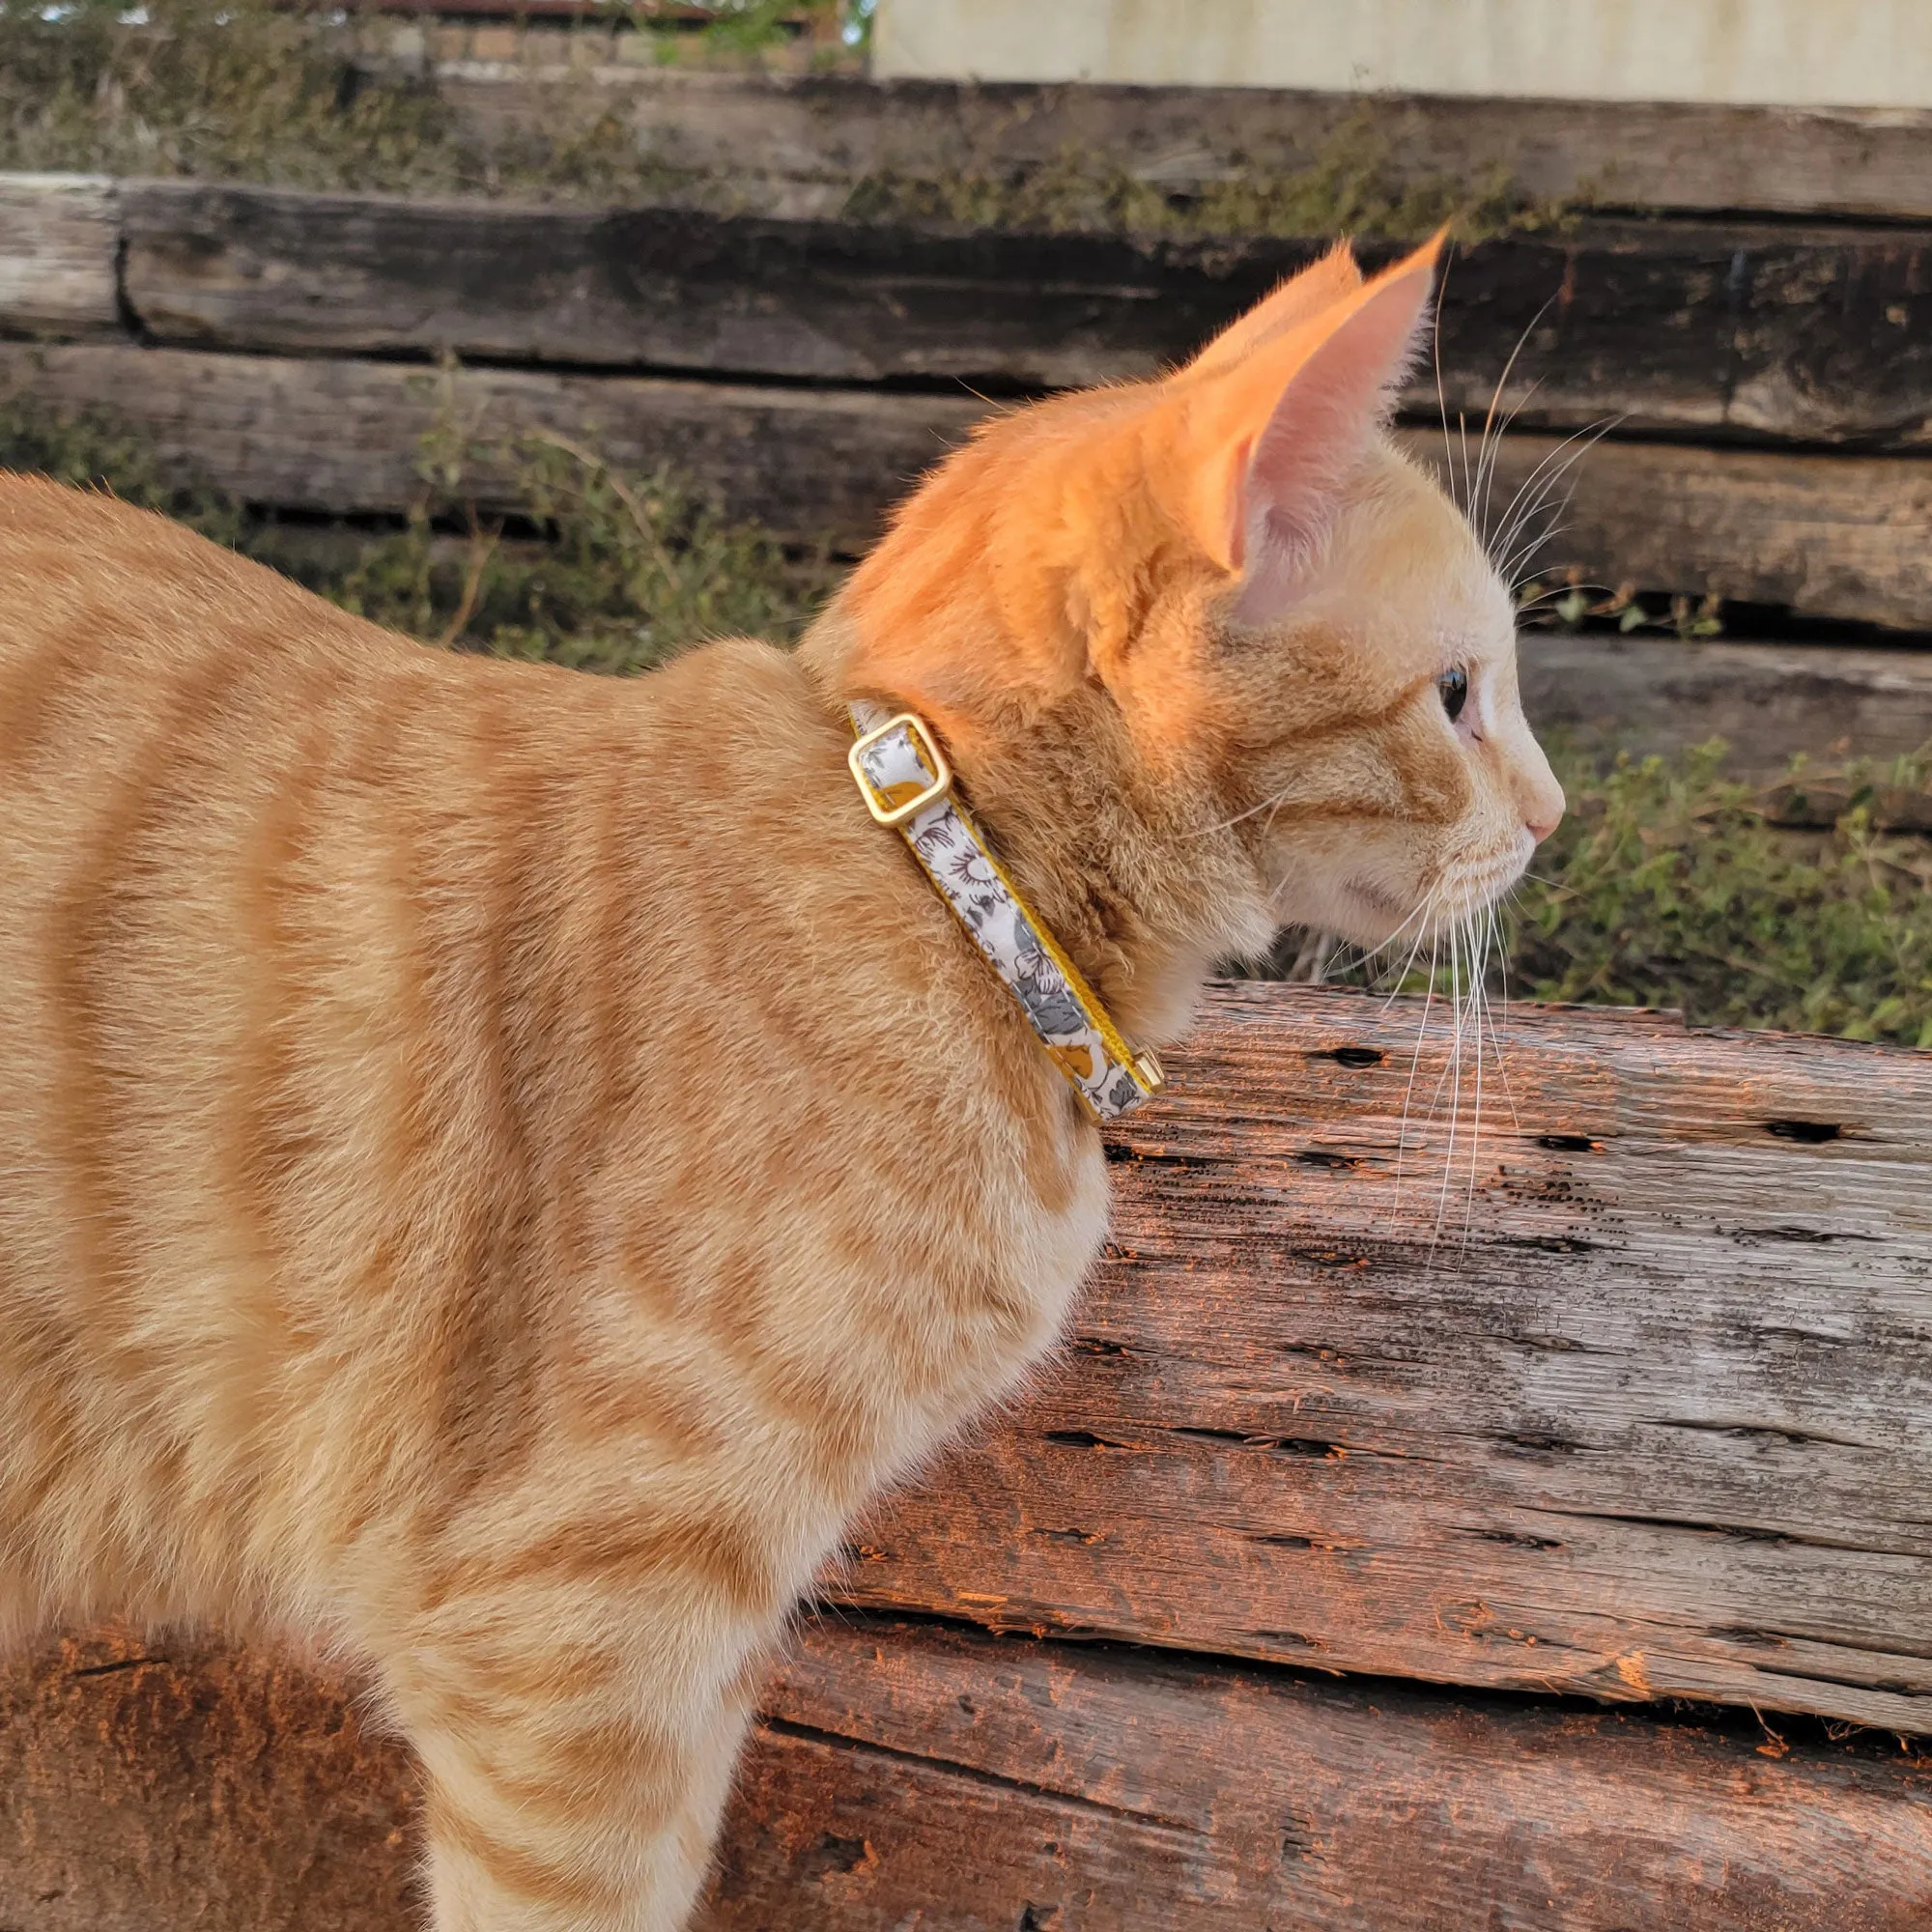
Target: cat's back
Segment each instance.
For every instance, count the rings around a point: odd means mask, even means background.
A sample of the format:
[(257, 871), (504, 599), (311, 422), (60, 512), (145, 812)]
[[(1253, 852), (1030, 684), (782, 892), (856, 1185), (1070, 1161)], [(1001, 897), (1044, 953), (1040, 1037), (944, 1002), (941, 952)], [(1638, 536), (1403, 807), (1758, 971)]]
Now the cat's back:
[(96, 743), (118, 714), (132, 730), (152, 715), (147, 696), (175, 677), (223, 668), (234, 684), (246, 672), (295, 678), (304, 662), (368, 670), (418, 655), (416, 648), (315, 598), (294, 582), (168, 520), (100, 493), (75, 490), (40, 478), (0, 472), (0, 786), (28, 760), (34, 743), (63, 716), (93, 706)]
[[(120, 1605), (165, 1570), (146, 1530), (183, 1488), (221, 1500), (192, 1520), (208, 1549), (201, 1604), (253, 1538), (277, 1575), (318, 1537), (373, 1520), (389, 1469), (440, 1471), (456, 1492), (527, 1449), (552, 1361), (583, 1358), (615, 1305), (652, 1351), (674, 1357), (704, 1309), (708, 1349), (750, 1378), (776, 1350), (845, 1418), (824, 1478), (839, 1492), (934, 1433), (1042, 1344), (1098, 1239), (1105, 1191), (1099, 1153), (1012, 1004), (903, 851), (860, 807), (845, 764), (850, 730), (794, 657), (748, 639), (715, 641), (639, 680), (464, 657), (388, 636), (212, 545), (112, 502), (0, 478), (0, 1409), (34, 1413), (0, 1448), (0, 1543), (33, 1512), (49, 1568)], [(898, 1398), (826, 1296), (890, 1297), (916, 1283), (917, 1320), (876, 1309), (879, 1346), (921, 1339), (918, 1423), (879, 1420)], [(153, 1441), (129, 1442), (130, 1415), (173, 1418)], [(773, 1425), (819, 1427), (819, 1405)]]

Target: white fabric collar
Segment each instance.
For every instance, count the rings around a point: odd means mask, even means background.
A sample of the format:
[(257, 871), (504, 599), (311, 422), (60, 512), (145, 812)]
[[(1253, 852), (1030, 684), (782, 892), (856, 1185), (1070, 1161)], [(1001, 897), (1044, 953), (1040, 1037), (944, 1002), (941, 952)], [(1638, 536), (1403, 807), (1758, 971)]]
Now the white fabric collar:
[(848, 707), (857, 741), (849, 753), (850, 767), (868, 810), (879, 823), (897, 829), (942, 896), (1016, 999), (1050, 1055), (1095, 1120), (1108, 1121), (1127, 1113), (1161, 1090), (1163, 1075), (1154, 1053), (1130, 1047), (1072, 961), (1027, 907), (952, 789), (952, 772), (928, 727), (912, 712), (895, 714), (868, 702), (855, 701)]

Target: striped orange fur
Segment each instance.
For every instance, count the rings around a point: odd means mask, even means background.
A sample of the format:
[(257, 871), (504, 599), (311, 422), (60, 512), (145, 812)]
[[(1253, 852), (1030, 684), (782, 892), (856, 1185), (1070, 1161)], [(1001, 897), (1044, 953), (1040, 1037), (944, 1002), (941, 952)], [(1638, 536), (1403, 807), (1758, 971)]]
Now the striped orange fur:
[[(146, 513), (20, 477), (0, 484), (0, 1638), (105, 1612), (302, 1636), (364, 1666), (430, 1776), (428, 1888), (441, 1932), (669, 1932), (690, 1915), (769, 1647), (858, 1505), (1015, 1379), (1050, 1344), (1105, 1228), (1101, 1146), (1022, 1014), (847, 776), (846, 695), (913, 702), (932, 721), (1011, 873), (1133, 1037), (1171, 1038), (1210, 963), (1301, 919), (1377, 943), (1416, 913), (1448, 918), (1502, 890), (1562, 804), (1516, 706), (1510, 601), (1460, 514), (1378, 438), (1385, 396), (1421, 327), (1431, 253), (1370, 282), (1337, 256), (1166, 381), (1064, 398), (1002, 417), (929, 478), (795, 655), (729, 639), (632, 682), (451, 656), (382, 632)], [(1469, 713), (1450, 723), (1438, 680), (1466, 671)]]

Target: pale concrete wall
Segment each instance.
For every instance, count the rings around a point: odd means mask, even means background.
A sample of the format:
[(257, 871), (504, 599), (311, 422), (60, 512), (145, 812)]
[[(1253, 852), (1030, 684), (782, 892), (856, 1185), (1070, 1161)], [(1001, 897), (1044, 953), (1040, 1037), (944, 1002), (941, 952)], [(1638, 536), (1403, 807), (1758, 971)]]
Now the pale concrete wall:
[(1605, 99), (1662, 99), (1830, 106), (1932, 106), (1932, 0), (877, 0), (873, 71), (882, 76), (1180, 83)]

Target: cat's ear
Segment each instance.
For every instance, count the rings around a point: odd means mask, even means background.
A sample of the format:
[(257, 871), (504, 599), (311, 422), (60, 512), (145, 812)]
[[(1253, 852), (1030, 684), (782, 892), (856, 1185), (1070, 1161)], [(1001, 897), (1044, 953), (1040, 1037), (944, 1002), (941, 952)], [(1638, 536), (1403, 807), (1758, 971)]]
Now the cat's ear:
[(1335, 513), (1348, 481), (1387, 415), (1426, 334), (1434, 274), (1441, 235), (1412, 254), (1311, 314), (1262, 333), (1240, 355), (1174, 377), (1189, 523), (1202, 549), (1215, 564), (1243, 581), (1237, 612), (1248, 621), (1261, 621), (1291, 600), (1301, 569)]
[(1184, 373), (1197, 376), (1229, 369), (1262, 343), (1316, 318), (1361, 287), (1363, 279), (1349, 241), (1339, 241), (1322, 257), (1281, 283), (1208, 344), (1184, 368)]

